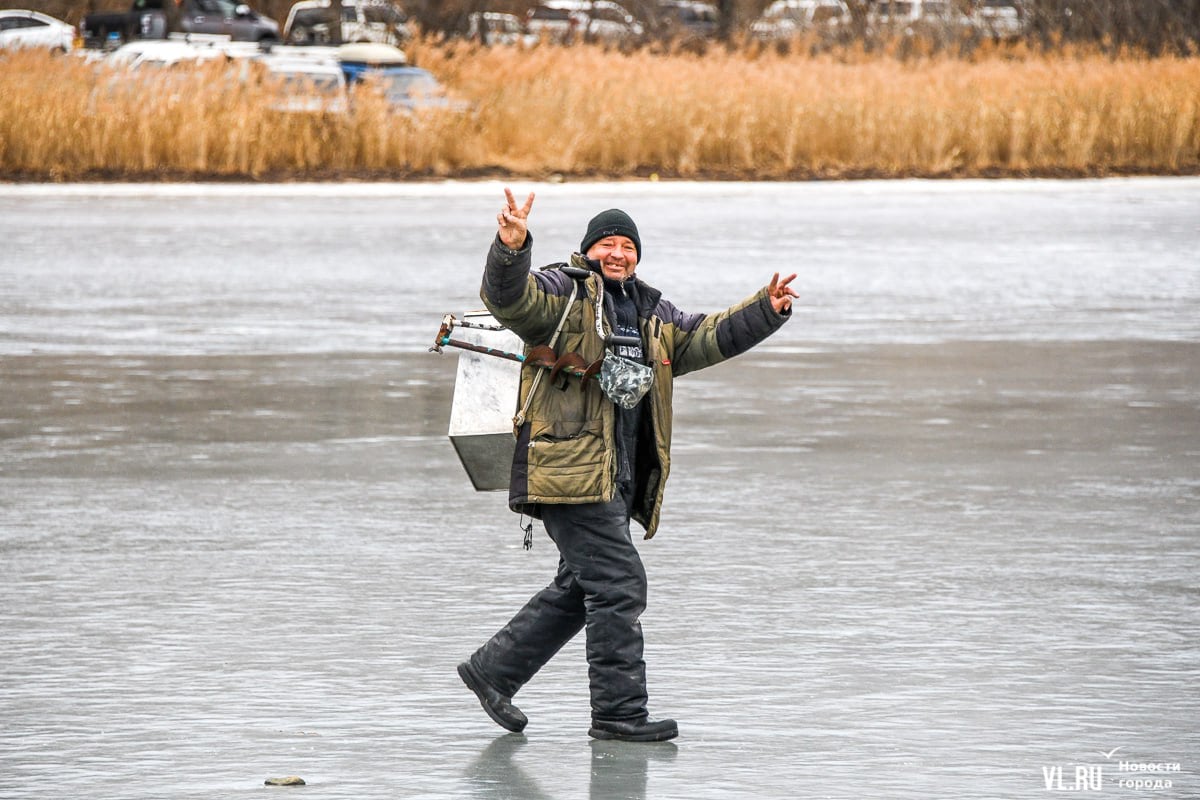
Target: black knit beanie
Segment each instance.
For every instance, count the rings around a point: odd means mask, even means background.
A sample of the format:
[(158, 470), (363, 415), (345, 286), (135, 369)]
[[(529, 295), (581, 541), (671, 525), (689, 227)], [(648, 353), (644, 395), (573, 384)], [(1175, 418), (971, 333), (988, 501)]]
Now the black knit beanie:
[(638, 255), (638, 261), (642, 261), (642, 248), (637, 227), (629, 215), (618, 209), (610, 209), (600, 213), (591, 219), (580, 246), (580, 254), (586, 254), (589, 248), (603, 238), (615, 235), (625, 236), (632, 240)]

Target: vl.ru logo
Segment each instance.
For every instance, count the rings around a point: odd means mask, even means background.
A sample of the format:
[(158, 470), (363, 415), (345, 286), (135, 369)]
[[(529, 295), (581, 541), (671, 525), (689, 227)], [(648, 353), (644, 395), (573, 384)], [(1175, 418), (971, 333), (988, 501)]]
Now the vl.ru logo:
[[(1073, 770), (1073, 776), (1068, 773), (1068, 777), (1064, 781), (1064, 768), (1060, 766), (1043, 767), (1043, 776), (1046, 789), (1060, 791), (1100, 791), (1103, 787), (1103, 765), (1074, 765)], [(1107, 760), (1111, 760), (1114, 755), (1123, 748), (1119, 746), (1107, 752), (1098, 753)]]
[(1098, 791), (1103, 789), (1103, 765), (1074, 765), (1073, 770), (1073, 776), (1068, 773), (1068, 777), (1064, 780), (1064, 768), (1060, 765), (1055, 766), (1043, 766), (1042, 770), (1046, 789), (1060, 791)]
[[(1177, 762), (1154, 762), (1126, 761), (1123, 757), (1116, 765), (1117, 778), (1114, 785), (1119, 789), (1149, 790), (1172, 789), (1174, 781), (1169, 775), (1176, 775), (1181, 772), (1181, 764)], [(1077, 764), (1067, 768), (1060, 765), (1042, 767), (1045, 789), (1055, 791), (1101, 791), (1104, 787), (1104, 764)], [(1116, 747), (1109, 751), (1099, 753), (1109, 763), (1122, 747)]]

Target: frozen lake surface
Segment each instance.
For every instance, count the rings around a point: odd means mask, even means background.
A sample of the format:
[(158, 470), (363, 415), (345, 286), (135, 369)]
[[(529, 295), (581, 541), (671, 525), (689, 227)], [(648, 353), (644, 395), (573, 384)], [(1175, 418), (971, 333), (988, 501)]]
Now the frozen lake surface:
[[(620, 205), (638, 221), (646, 253), (638, 273), (687, 311), (716, 311), (751, 293), (775, 272), (798, 272), (796, 318), (754, 353), (676, 383), (675, 463), (659, 535), (641, 548), (651, 582), (644, 623), (652, 712), (679, 720), (681, 737), (659, 746), (591, 742), (582, 640), (572, 642), (516, 699), (531, 721), (524, 735), (507, 735), (483, 714), (453, 668), (552, 576), (557, 553), (543, 534), (529, 553), (501, 494), (474, 494), (445, 436), (456, 356), (427, 354), (442, 314), (476, 308), (480, 270), (502, 196), (501, 184), (0, 186), (0, 798), (232, 798), (299, 791), (305, 798), (1035, 798), (1082, 784), (1121, 798), (1200, 797), (1200, 227), (1200, 180), (538, 185), (532, 219), (537, 263), (565, 259), (593, 212)], [(264, 779), (296, 774), (305, 789), (266, 789)]]

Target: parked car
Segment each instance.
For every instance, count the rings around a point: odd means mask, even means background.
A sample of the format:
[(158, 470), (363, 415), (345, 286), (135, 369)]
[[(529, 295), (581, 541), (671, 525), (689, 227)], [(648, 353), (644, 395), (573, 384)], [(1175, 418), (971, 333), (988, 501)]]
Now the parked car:
[[(108, 63), (133, 70), (168, 67), (182, 64), (232, 58), (232, 54), (226, 45), (233, 45), (229, 37), (198, 35), (194, 37), (174, 37), (163, 40), (139, 40), (126, 43), (110, 53), (106, 59)], [(243, 51), (246, 56), (254, 54), (257, 49)]]
[(718, 7), (710, 3), (691, 0), (658, 0), (657, 9), (656, 34), (662, 38), (680, 41), (699, 39), (709, 39), (715, 37), (720, 29), (720, 13)]
[(411, 66), (395, 66), (391, 67), (371, 68), (354, 73), (354, 84), (368, 90), (380, 91), (393, 108), (408, 113), (437, 109), (464, 111), (468, 108), (467, 104), (451, 98), (442, 84), (428, 70)]
[(70, 25), (53, 17), (31, 10), (2, 10), (0, 14), (0, 48), (46, 48), (68, 53), (73, 47), (76, 30)]
[(868, 15), (868, 23), (872, 31), (879, 33), (896, 33), (905, 35), (922, 34), (944, 35), (961, 32), (971, 25), (966, 15), (959, 11), (951, 0), (879, 0), (871, 9)]
[(621, 5), (609, 0), (595, 0), (586, 11), (587, 23), (584, 32), (584, 39), (612, 42), (625, 42), (640, 39), (645, 33), (644, 26)]
[(557, 43), (565, 43), (573, 40), (586, 18), (578, 7), (580, 3), (565, 4), (561, 3), (545, 3), (528, 10), (525, 29), (532, 35)]
[(623, 6), (610, 0), (547, 0), (530, 10), (527, 17), (526, 30), (535, 36), (559, 43), (566, 43), (579, 39), (614, 43), (634, 41), (644, 36), (645, 28)]
[[(266, 42), (279, 40), (279, 27), (276, 21), (255, 11), (247, 4), (232, 0), (133, 0), (129, 11), (87, 14), (81, 23), (80, 34), (88, 47), (115, 46), (136, 39), (165, 39), (172, 33), (205, 34), (224, 35), (238, 41)], [(164, 2), (176, 2), (178, 14), (178, 30), (169, 30), (168, 17), (164, 8)]]
[(750, 26), (750, 33), (753, 38), (764, 40), (787, 40), (803, 32), (831, 30), (847, 23), (850, 17), (849, 9), (844, 0), (774, 0)]
[[(372, 42), (399, 45), (411, 38), (412, 33), (405, 14), (399, 6), (387, 0), (341, 0), (341, 43)], [(284, 41), (293, 44), (330, 44), (333, 40), (328, 21), (329, 0), (302, 0), (293, 5), (285, 22), (283, 33)]]
[(1020, 9), (1009, 0), (979, 0), (972, 10), (970, 16), (970, 23), (974, 30), (984, 36), (999, 39), (1007, 39), (1017, 37), (1025, 33), (1027, 26), (1027, 19)]
[[(91, 116), (107, 113), (101, 110), (104, 106), (138, 103), (152, 97), (155, 102), (169, 105), (194, 102), (194, 83), (189, 71), (203, 64), (228, 63), (234, 43), (228, 37), (198, 35), (181, 35), (177, 34), (165, 40), (134, 40), (106, 53), (98, 50), (82, 51), (92, 61), (101, 61), (114, 68), (93, 87), (85, 114)], [(238, 42), (243, 54), (252, 55), (260, 52), (254, 43)]]
[(520, 18), (514, 14), (495, 12), (476, 12), (469, 16), (468, 23), (467, 38), (488, 45), (501, 45), (534, 44), (538, 37), (525, 32)]
[(268, 70), (269, 78), (275, 79), (276, 94), (270, 103), (271, 110), (289, 113), (323, 113), (342, 114), (348, 111), (347, 81), (339, 63), (331, 58), (270, 52), (254, 59)]
[(235, 41), (277, 41), (280, 35), (279, 26), (276, 21), (257, 12), (242, 0), (183, 0), (179, 4), (182, 10), (187, 8), (189, 1), (191, 6), (190, 13), (180, 13), (180, 25), (184, 33), (193, 33), (227, 35)]
[(353, 92), (366, 91), (379, 91), (396, 111), (409, 114), (432, 109), (445, 109), (463, 112), (469, 108), (468, 104), (450, 97), (444, 86), (427, 70), (408, 65), (403, 51), (391, 46), (371, 43), (345, 45), (338, 49), (338, 58), (347, 82)]

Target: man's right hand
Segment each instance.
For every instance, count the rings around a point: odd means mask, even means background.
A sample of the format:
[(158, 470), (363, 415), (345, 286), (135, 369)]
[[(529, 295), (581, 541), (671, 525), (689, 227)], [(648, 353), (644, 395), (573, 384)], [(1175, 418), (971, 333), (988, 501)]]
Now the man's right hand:
[(534, 193), (530, 192), (523, 206), (518, 207), (510, 189), (505, 186), (506, 205), (497, 216), (499, 238), (504, 245), (513, 250), (519, 250), (524, 246), (528, 230), (527, 221), (534, 199)]

